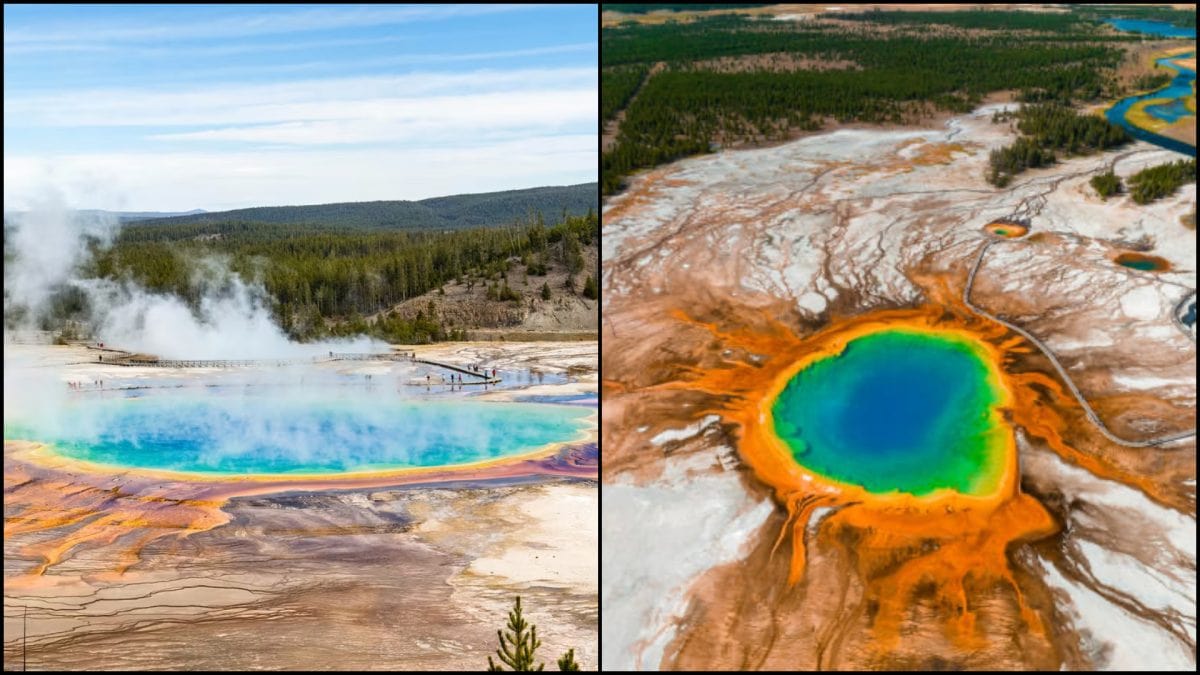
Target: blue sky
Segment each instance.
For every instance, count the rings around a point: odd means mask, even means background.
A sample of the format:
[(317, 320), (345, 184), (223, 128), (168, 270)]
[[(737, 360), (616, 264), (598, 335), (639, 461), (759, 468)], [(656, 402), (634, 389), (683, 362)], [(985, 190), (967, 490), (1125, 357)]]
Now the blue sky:
[(130, 210), (181, 210), (382, 199), (405, 199), (597, 180), (597, 8), (593, 5), (338, 5), (4, 6), (4, 161), (6, 210), (19, 209), (53, 191), (73, 207)]

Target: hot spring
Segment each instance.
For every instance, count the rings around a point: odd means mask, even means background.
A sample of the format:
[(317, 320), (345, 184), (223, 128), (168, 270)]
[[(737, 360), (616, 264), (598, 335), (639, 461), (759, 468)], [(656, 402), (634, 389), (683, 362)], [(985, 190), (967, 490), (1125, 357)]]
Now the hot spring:
[(45, 442), (54, 453), (77, 460), (127, 468), (220, 475), (325, 474), (460, 466), (514, 457), (580, 438), (593, 411), (574, 406), (444, 399), (410, 399), (383, 392), (268, 391), (249, 393), (238, 391), (163, 392), (137, 397), (91, 395), (73, 398), (57, 410), (25, 419), (5, 420), (5, 438)]
[(771, 406), (775, 432), (798, 464), (835, 481), (858, 485), (873, 493), (903, 492), (919, 496), (946, 488), (967, 495), (987, 495), (996, 491), (1004, 472), (1008, 432), (996, 406), (1004, 399), (1002, 385), (980, 349), (958, 334), (886, 329), (850, 340), (841, 353), (808, 363), (791, 377)]
[(1152, 272), (1163, 271), (1170, 269), (1170, 263), (1161, 257), (1132, 252), (1122, 252), (1113, 259), (1116, 263), (1125, 267), (1142, 271)]

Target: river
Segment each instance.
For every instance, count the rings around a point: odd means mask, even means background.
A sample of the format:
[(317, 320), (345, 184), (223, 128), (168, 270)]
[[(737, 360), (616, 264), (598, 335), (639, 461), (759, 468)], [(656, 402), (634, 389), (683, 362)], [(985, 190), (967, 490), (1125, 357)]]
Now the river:
[[(1145, 106), (1146, 113), (1155, 118), (1170, 123), (1186, 116), (1194, 117), (1194, 112), (1187, 110), (1184, 102), (1192, 93), (1192, 86), (1195, 80), (1195, 71), (1173, 63), (1178, 59), (1189, 58), (1195, 55), (1195, 50), (1188, 53), (1164, 57), (1156, 60), (1156, 64), (1176, 72), (1175, 76), (1165, 88), (1123, 99), (1106, 111), (1106, 117), (1110, 122), (1120, 125), (1136, 138), (1194, 158), (1196, 151), (1195, 146), (1145, 129), (1134, 124), (1127, 119), (1127, 113), (1138, 102), (1149, 99), (1168, 99), (1162, 103)], [(1108, 19), (1107, 23), (1122, 31), (1142, 33), (1165, 37), (1195, 37), (1195, 29), (1178, 27), (1162, 22), (1125, 19)]]

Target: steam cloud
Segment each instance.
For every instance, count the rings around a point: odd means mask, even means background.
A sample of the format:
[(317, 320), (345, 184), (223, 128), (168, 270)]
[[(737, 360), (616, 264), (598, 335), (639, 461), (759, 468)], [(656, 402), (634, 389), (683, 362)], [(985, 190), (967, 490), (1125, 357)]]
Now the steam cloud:
[(202, 293), (196, 312), (177, 297), (151, 292), (129, 280), (81, 279), (80, 268), (89, 259), (89, 242), (102, 247), (110, 245), (121, 227), (114, 217), (70, 211), (55, 194), (36, 203), (30, 211), (5, 217), (5, 328), (35, 329), (36, 319), (47, 311), (55, 294), (65, 288), (75, 288), (86, 296), (95, 339), (120, 348), (167, 358), (194, 359), (249, 359), (317, 356), (331, 351), (386, 352), (387, 344), (366, 337), (317, 343), (293, 343), (274, 321), (269, 308), (271, 301), (261, 283), (248, 283), (231, 272), (218, 258), (193, 261)]
[(581, 428), (576, 421), (589, 413), (579, 408), (495, 404), (491, 402), (412, 401), (390, 387), (363, 387), (336, 381), (336, 376), (314, 377), (305, 365), (297, 371), (308, 370), (305, 385), (237, 387), (229, 377), (216, 392), (197, 392), (193, 388), (169, 392), (159, 389), (147, 400), (132, 405), (123, 398), (83, 398), (66, 402), (66, 415), (42, 410), (25, 412), (11, 421), (17, 434), (89, 449), (89, 459), (192, 471), (285, 472), (308, 466), (343, 471), (383, 465), (438, 466), (491, 459), (544, 446), (548, 443), (571, 440)]

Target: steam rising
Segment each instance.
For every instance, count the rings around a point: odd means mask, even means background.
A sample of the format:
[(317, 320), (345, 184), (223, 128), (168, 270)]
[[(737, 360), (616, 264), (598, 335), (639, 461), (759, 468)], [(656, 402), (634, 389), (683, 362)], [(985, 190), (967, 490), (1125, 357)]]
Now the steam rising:
[(228, 383), (216, 391), (157, 391), (145, 400), (128, 401), (121, 394), (76, 396), (61, 407), (27, 410), (8, 425), (15, 436), (52, 443), (64, 454), (89, 461), (168, 470), (243, 473), (337, 472), (389, 467), (443, 466), (489, 460), (568, 440), (579, 433), (579, 420), (588, 414), (586, 410), (561, 406), (400, 399), (383, 386), (349, 385), (328, 372), (321, 381), (310, 381), (304, 386), (246, 388)]
[(54, 294), (65, 289), (76, 289), (85, 295), (95, 339), (120, 348), (167, 358), (192, 359), (253, 359), (316, 356), (330, 351), (387, 352), (387, 344), (368, 338), (310, 343), (293, 343), (275, 322), (270, 311), (271, 300), (261, 283), (248, 283), (230, 271), (224, 261), (214, 258), (193, 261), (202, 295), (196, 312), (177, 297), (147, 291), (131, 280), (82, 279), (81, 269), (89, 256), (89, 245), (109, 246), (121, 225), (112, 217), (64, 209), (60, 198), (53, 196), (34, 205), (32, 211), (5, 217), (5, 323), (8, 328), (37, 329), (37, 318), (48, 312)]
[[(194, 307), (180, 298), (150, 291), (127, 279), (99, 279), (88, 273), (91, 250), (111, 245), (120, 228), (115, 219), (68, 211), (52, 198), (29, 212), (6, 218), (4, 403), (5, 437), (45, 442), (74, 457), (100, 462), (189, 471), (271, 473), (362, 470), (374, 467), (437, 466), (475, 462), (518, 453), (578, 436), (583, 411), (563, 406), (414, 400), (406, 395), (406, 382), (424, 380), (416, 365), (396, 362), (371, 366), (369, 372), (350, 374), (308, 362), (331, 351), (387, 351), (387, 344), (365, 338), (310, 344), (293, 343), (273, 320), (270, 299), (262, 285), (231, 272), (228, 261), (215, 257), (191, 261), (198, 301)], [(129, 351), (179, 359), (297, 359), (301, 364), (202, 372), (119, 368), (94, 361), (88, 369), (63, 368), (81, 357), (81, 350), (47, 350), (20, 344), (11, 329), (34, 329), (66, 292), (79, 297), (94, 340)], [(106, 378), (124, 391), (82, 392), (100, 388), (97, 381), (68, 387), (71, 378)], [(156, 391), (146, 400), (126, 400), (142, 383)]]
[(52, 293), (72, 278), (87, 254), (86, 242), (91, 238), (102, 245), (110, 244), (119, 229), (116, 219), (97, 214), (81, 214), (65, 208), (57, 192), (36, 201), (30, 211), (12, 216), (5, 214), (5, 263), (4, 267), (5, 317), (9, 317), (11, 309), (21, 305), (35, 311), (46, 307)]

